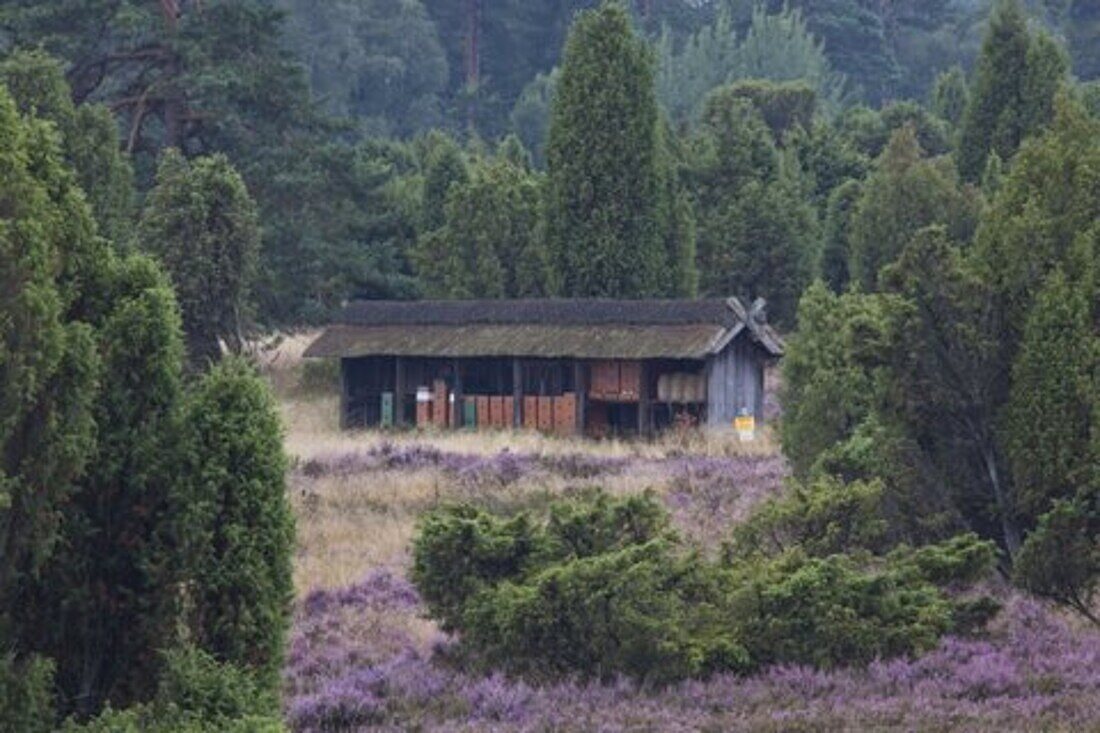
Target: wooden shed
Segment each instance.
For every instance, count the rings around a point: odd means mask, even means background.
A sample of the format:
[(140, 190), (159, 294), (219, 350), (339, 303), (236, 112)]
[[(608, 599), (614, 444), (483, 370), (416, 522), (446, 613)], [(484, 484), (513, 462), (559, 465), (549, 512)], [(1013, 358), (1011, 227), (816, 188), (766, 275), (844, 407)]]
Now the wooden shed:
[(576, 299), (433, 301), (354, 301), (306, 351), (306, 356), (341, 360), (341, 424), (346, 427), (412, 426), (460, 429), (531, 428), (559, 434), (649, 434), (685, 420), (714, 428), (732, 427), (738, 417), (763, 420), (764, 366), (783, 355), (783, 343), (766, 322), (763, 300), (746, 309), (736, 298), (689, 300), (600, 300)]

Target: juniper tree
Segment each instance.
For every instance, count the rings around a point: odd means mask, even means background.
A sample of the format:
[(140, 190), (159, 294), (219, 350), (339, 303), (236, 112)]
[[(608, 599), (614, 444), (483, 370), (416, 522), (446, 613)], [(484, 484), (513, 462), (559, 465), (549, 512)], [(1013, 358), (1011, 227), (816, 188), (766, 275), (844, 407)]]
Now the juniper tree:
[(661, 164), (658, 112), (654, 89), (653, 60), (644, 40), (634, 34), (629, 13), (619, 2), (608, 1), (596, 9), (579, 14), (568, 36), (552, 108), (547, 154), (548, 166), (547, 222), (551, 249), (565, 296), (649, 297), (662, 293), (662, 273), (667, 264), (663, 240)]
[(968, 242), (977, 224), (980, 202), (975, 192), (959, 186), (955, 172), (948, 159), (924, 159), (913, 127), (905, 126), (893, 135), (887, 148), (875, 163), (875, 170), (866, 182), (851, 223), (851, 247), (849, 267), (851, 278), (866, 290), (876, 289), (880, 269), (894, 260), (919, 230), (930, 225), (943, 224), (956, 242)]
[(1067, 66), (1064, 55), (1050, 39), (1042, 35), (1033, 38), (1028, 31), (1026, 20), (1017, 0), (1000, 0), (991, 18), (978, 61), (969, 101), (963, 120), (958, 158), (959, 172), (965, 180), (975, 182), (982, 175), (989, 152), (996, 151), (1005, 162), (1011, 159), (1025, 137), (1034, 133), (1049, 120), (1052, 99), (1065, 75)]
[(158, 257), (168, 272), (179, 299), (189, 359), (196, 368), (220, 357), (222, 340), (232, 349), (239, 351), (250, 308), (250, 293), (257, 265), (260, 231), (256, 207), (240, 176), (225, 156), (219, 155), (188, 161), (177, 151), (169, 150), (162, 156), (157, 173), (157, 183), (150, 195), (141, 221), (140, 235), (143, 246)]
[(0, 85), (0, 255), (0, 632), (20, 655), (30, 651), (37, 630), (31, 602), (35, 582), (61, 540), (60, 514), (94, 450), (92, 407), (100, 366), (90, 325), (66, 320), (75, 297), (58, 286), (58, 274), (79, 278), (78, 263), (68, 261), (66, 247), (78, 252), (95, 244), (73, 239), (93, 234), (86, 213), (84, 223), (69, 217), (80, 212), (83, 202), (60, 169), (58, 141), (44, 122), (20, 119), (9, 93)]
[(187, 562), (186, 592), (191, 614), (189, 625), (195, 645), (211, 654), (216, 660), (255, 672), (269, 690), (276, 691), (292, 600), (291, 555), (293, 548), (293, 518), (286, 498), (285, 461), (278, 412), (268, 388), (245, 362), (232, 356), (202, 376), (187, 399), (184, 420), (184, 484), (173, 507), (177, 520), (176, 539)]

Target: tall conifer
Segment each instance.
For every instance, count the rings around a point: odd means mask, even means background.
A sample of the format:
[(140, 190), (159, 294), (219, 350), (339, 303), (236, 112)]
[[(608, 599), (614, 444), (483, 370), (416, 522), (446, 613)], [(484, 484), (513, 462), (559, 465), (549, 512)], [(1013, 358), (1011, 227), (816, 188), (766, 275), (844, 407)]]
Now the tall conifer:
[(567, 41), (551, 114), (548, 150), (549, 189), (548, 222), (550, 240), (565, 295), (577, 296), (642, 297), (662, 294), (663, 270), (667, 263), (663, 241), (661, 164), (658, 110), (654, 90), (654, 64), (644, 40), (634, 34), (629, 13), (619, 2), (608, 1), (596, 9), (579, 14)]

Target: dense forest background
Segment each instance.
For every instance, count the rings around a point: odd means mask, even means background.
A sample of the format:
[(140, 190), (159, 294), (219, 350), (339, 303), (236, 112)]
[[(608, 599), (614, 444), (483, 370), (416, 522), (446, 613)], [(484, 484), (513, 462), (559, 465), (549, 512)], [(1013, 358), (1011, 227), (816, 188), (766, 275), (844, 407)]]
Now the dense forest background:
[[(570, 24), (593, 0), (516, 1), (340, 0), (318, 3), (301, 0), (107, 0), (49, 3), (13, 0), (0, 9), (0, 50), (39, 49), (58, 59), (76, 105), (100, 104), (115, 117), (125, 154), (111, 187), (92, 194), (103, 229), (117, 241), (129, 236), (153, 186), (160, 151), (177, 147), (187, 159), (221, 153), (239, 170), (257, 209), (261, 241), (249, 295), (236, 325), (322, 321), (346, 297), (574, 295), (767, 295), (780, 322), (790, 322), (795, 300), (812, 276), (837, 265), (822, 248), (841, 224), (829, 220), (829, 194), (846, 182), (865, 179), (893, 130), (913, 122), (924, 154), (940, 155), (956, 147), (967, 90), (992, 4), (986, 0), (770, 2), (747, 0), (639, 0), (625, 4), (644, 58), (594, 56), (590, 63), (653, 81), (659, 117), (638, 134), (658, 136), (653, 166), (638, 185), (662, 187), (654, 220), (629, 233), (650, 276), (620, 277), (606, 268), (577, 273), (589, 263), (619, 258), (583, 255), (592, 240), (546, 210), (548, 197), (578, 182), (547, 171), (551, 108)], [(1100, 10), (1081, 0), (1033, 0), (1025, 5), (1029, 24), (1067, 49), (1070, 73), (1081, 83), (1100, 75)], [(771, 130), (770, 139), (706, 103), (710, 91), (739, 80), (791, 81), (806, 88), (737, 89), (733, 96), (752, 98)], [(757, 146), (744, 170), (721, 169), (731, 146)], [(598, 129), (608, 121), (582, 91), (580, 120)], [(637, 151), (651, 144), (628, 136), (621, 152)], [(741, 206), (725, 205), (734, 193)]]

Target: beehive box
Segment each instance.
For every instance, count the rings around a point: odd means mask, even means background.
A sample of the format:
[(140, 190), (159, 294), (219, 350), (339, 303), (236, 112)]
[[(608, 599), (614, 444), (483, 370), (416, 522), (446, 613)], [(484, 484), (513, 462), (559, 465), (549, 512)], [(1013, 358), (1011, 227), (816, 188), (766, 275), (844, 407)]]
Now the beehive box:
[(477, 410), (476, 397), (470, 396), (464, 397), (464, 408), (463, 427), (467, 429), (476, 429), (478, 421), (477, 418)]
[(503, 426), (501, 427), (509, 428), (513, 427), (514, 411), (514, 398), (511, 396), (505, 396), (503, 399)]
[(619, 393), (620, 371), (618, 362), (610, 361), (600, 361), (592, 363), (591, 369), (589, 393), (592, 397), (600, 399), (613, 397)]
[(552, 432), (554, 423), (553, 408), (553, 397), (540, 396), (538, 399), (538, 430), (546, 432)]
[(491, 418), (490, 397), (482, 395), (477, 397), (477, 425), (479, 430), (485, 430), (491, 428)]
[(498, 395), (490, 396), (491, 427), (501, 429), (505, 427), (503, 411), (503, 397)]
[(416, 423), (418, 428), (423, 429), (430, 427), (432, 423), (432, 405), (431, 401), (418, 401), (416, 405)]
[(433, 387), (433, 400), (432, 415), (434, 424), (440, 428), (445, 428), (448, 423), (448, 392), (445, 380), (435, 380)]
[(565, 393), (561, 396), (554, 398), (554, 423), (553, 430), (555, 434), (562, 436), (574, 435), (576, 431), (576, 412), (577, 402), (575, 393)]
[(634, 361), (624, 361), (619, 364), (619, 387), (618, 392), (620, 400), (629, 401), (633, 401), (638, 400), (641, 393), (641, 366), (640, 362)]
[(538, 396), (523, 396), (522, 422), (523, 427), (528, 430), (538, 430)]

